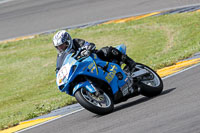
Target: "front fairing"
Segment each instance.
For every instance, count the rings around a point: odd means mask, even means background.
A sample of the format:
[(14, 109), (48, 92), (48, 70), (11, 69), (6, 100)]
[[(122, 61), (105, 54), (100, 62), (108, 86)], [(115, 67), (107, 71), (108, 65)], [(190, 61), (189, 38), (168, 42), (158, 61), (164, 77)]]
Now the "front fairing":
[[(82, 58), (78, 60), (76, 60), (73, 56), (73, 54), (68, 54), (70, 55), (67, 55), (60, 70), (58, 71), (57, 76), (57, 84), (60, 91), (68, 93), (68, 94), (73, 95), (69, 93), (72, 91), (70, 89), (69, 91), (70, 85), (70, 83), (74, 81), (75, 78), (79, 75), (83, 75), (93, 77), (104, 81), (108, 83), (110, 86), (112, 90), (113, 94), (115, 94), (119, 89), (122, 86), (127, 82), (125, 82), (126, 78), (126, 75), (120, 67), (120, 66), (114, 63), (110, 63), (103, 61), (98, 58), (96, 54), (92, 54), (92, 55), (86, 58)], [(117, 73), (121, 73), (123, 75), (123, 79), (119, 81), (116, 75)], [(107, 66), (107, 69), (105, 70), (102, 69), (106, 66)]]
[(56, 80), (57, 86), (60, 87), (62, 86), (62, 88), (65, 83), (66, 85), (66, 81), (71, 77), (72, 73), (72, 68), (74, 68), (73, 65), (74, 67), (77, 62), (72, 56), (74, 54), (68, 54), (63, 62), (61, 69), (60, 69), (56, 75), (57, 79)]
[[(69, 93), (69, 87), (71, 82), (79, 75), (83, 75), (90, 76), (92, 75), (97, 77), (98, 73), (98, 72), (94, 64), (94, 60), (90, 57), (78, 59), (77, 60), (72, 56), (75, 54), (69, 54), (68, 56), (67, 54), (65, 61), (64, 59), (63, 64), (61, 68), (58, 72), (56, 76), (57, 76), (57, 78), (56, 82), (58, 87), (60, 91)], [(80, 61), (83, 60), (85, 61)]]

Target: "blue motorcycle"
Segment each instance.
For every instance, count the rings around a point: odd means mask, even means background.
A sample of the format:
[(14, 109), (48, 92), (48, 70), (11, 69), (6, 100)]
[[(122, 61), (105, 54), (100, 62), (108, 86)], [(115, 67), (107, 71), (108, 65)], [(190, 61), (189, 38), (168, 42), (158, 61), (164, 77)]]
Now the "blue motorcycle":
[[(163, 83), (161, 79), (157, 73), (153, 70), (147, 66), (136, 62), (135, 70), (131, 72), (126, 69), (122, 69), (120, 64), (115, 63), (115, 61), (111, 62), (107, 62), (100, 59), (94, 52), (88, 56), (81, 56), (81, 48), (75, 53), (67, 54), (64, 60), (61, 68), (57, 74), (57, 78), (56, 82), (58, 87), (61, 92), (65, 92), (70, 95), (75, 97), (80, 104), (86, 109), (92, 112), (97, 114), (102, 115), (110, 113), (114, 110), (114, 104), (121, 103), (119, 102), (125, 101), (130, 98), (141, 94), (148, 97), (153, 97), (158, 95), (162, 92), (163, 88)], [(116, 47), (119, 50), (124, 54), (126, 53), (126, 46), (122, 44)]]

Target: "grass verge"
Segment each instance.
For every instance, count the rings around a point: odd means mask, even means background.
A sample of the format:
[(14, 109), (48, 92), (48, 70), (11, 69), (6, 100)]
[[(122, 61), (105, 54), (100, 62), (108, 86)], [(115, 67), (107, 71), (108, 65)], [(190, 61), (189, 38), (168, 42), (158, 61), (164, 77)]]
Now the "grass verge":
[[(52, 38), (53, 34), (41, 35), (34, 38), (21, 41), (0, 44), (0, 121), (0, 129), (4, 129), (16, 125), (21, 121), (33, 118), (40, 115), (47, 113), (54, 109), (77, 102), (74, 98), (62, 93), (57, 89), (55, 81), (55, 73), (56, 51), (52, 44)], [(155, 69), (157, 69), (174, 64), (178, 60), (186, 58), (199, 51), (200, 49), (200, 12), (193, 12), (189, 13), (177, 14), (172, 15), (156, 16), (135, 21), (131, 21), (126, 23), (101, 25), (81, 29), (69, 30), (73, 38), (82, 38), (90, 42), (94, 42), (98, 48), (109, 45), (114, 46), (123, 43), (127, 45), (127, 54), (137, 62), (143, 63)]]

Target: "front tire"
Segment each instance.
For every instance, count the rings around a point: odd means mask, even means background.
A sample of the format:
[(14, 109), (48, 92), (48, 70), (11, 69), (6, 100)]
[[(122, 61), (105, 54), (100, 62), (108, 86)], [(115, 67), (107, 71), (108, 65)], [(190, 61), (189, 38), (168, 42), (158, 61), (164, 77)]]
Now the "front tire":
[(163, 82), (159, 75), (152, 69), (149, 67), (145, 65), (138, 63), (136, 64), (136, 68), (140, 68), (145, 69), (149, 72), (149, 74), (142, 76), (142, 78), (139, 83), (140, 89), (140, 93), (145, 96), (149, 97), (153, 97), (158, 95), (162, 92), (163, 88)]
[(100, 115), (104, 115), (112, 112), (114, 108), (114, 104), (112, 99), (110, 97), (106, 92), (101, 91), (101, 94), (97, 96), (95, 96), (95, 94), (90, 93), (87, 89), (83, 88), (79, 89), (75, 94), (75, 97), (76, 99), (81, 105), (82, 106), (88, 110), (92, 112)]

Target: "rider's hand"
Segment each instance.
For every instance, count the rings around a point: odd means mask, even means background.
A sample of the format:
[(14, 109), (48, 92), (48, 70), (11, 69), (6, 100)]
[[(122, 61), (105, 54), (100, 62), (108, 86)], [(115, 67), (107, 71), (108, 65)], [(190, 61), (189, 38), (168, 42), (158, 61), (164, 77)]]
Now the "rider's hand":
[(90, 44), (88, 47), (89, 50), (92, 51), (96, 49), (96, 48), (95, 44), (91, 43)]
[(96, 46), (92, 43), (85, 42), (87, 43), (81, 47), (82, 51), (81, 52), (81, 56), (91, 56), (89, 55), (93, 52), (91, 51), (94, 51), (96, 47), (94, 47)]
[(85, 49), (91, 51), (95, 50), (96, 47), (94, 43), (90, 43), (86, 42), (81, 48), (83, 51)]
[(83, 56), (90, 56), (91, 52), (92, 51), (88, 50), (84, 49), (86, 50), (81, 51), (80, 55)]

